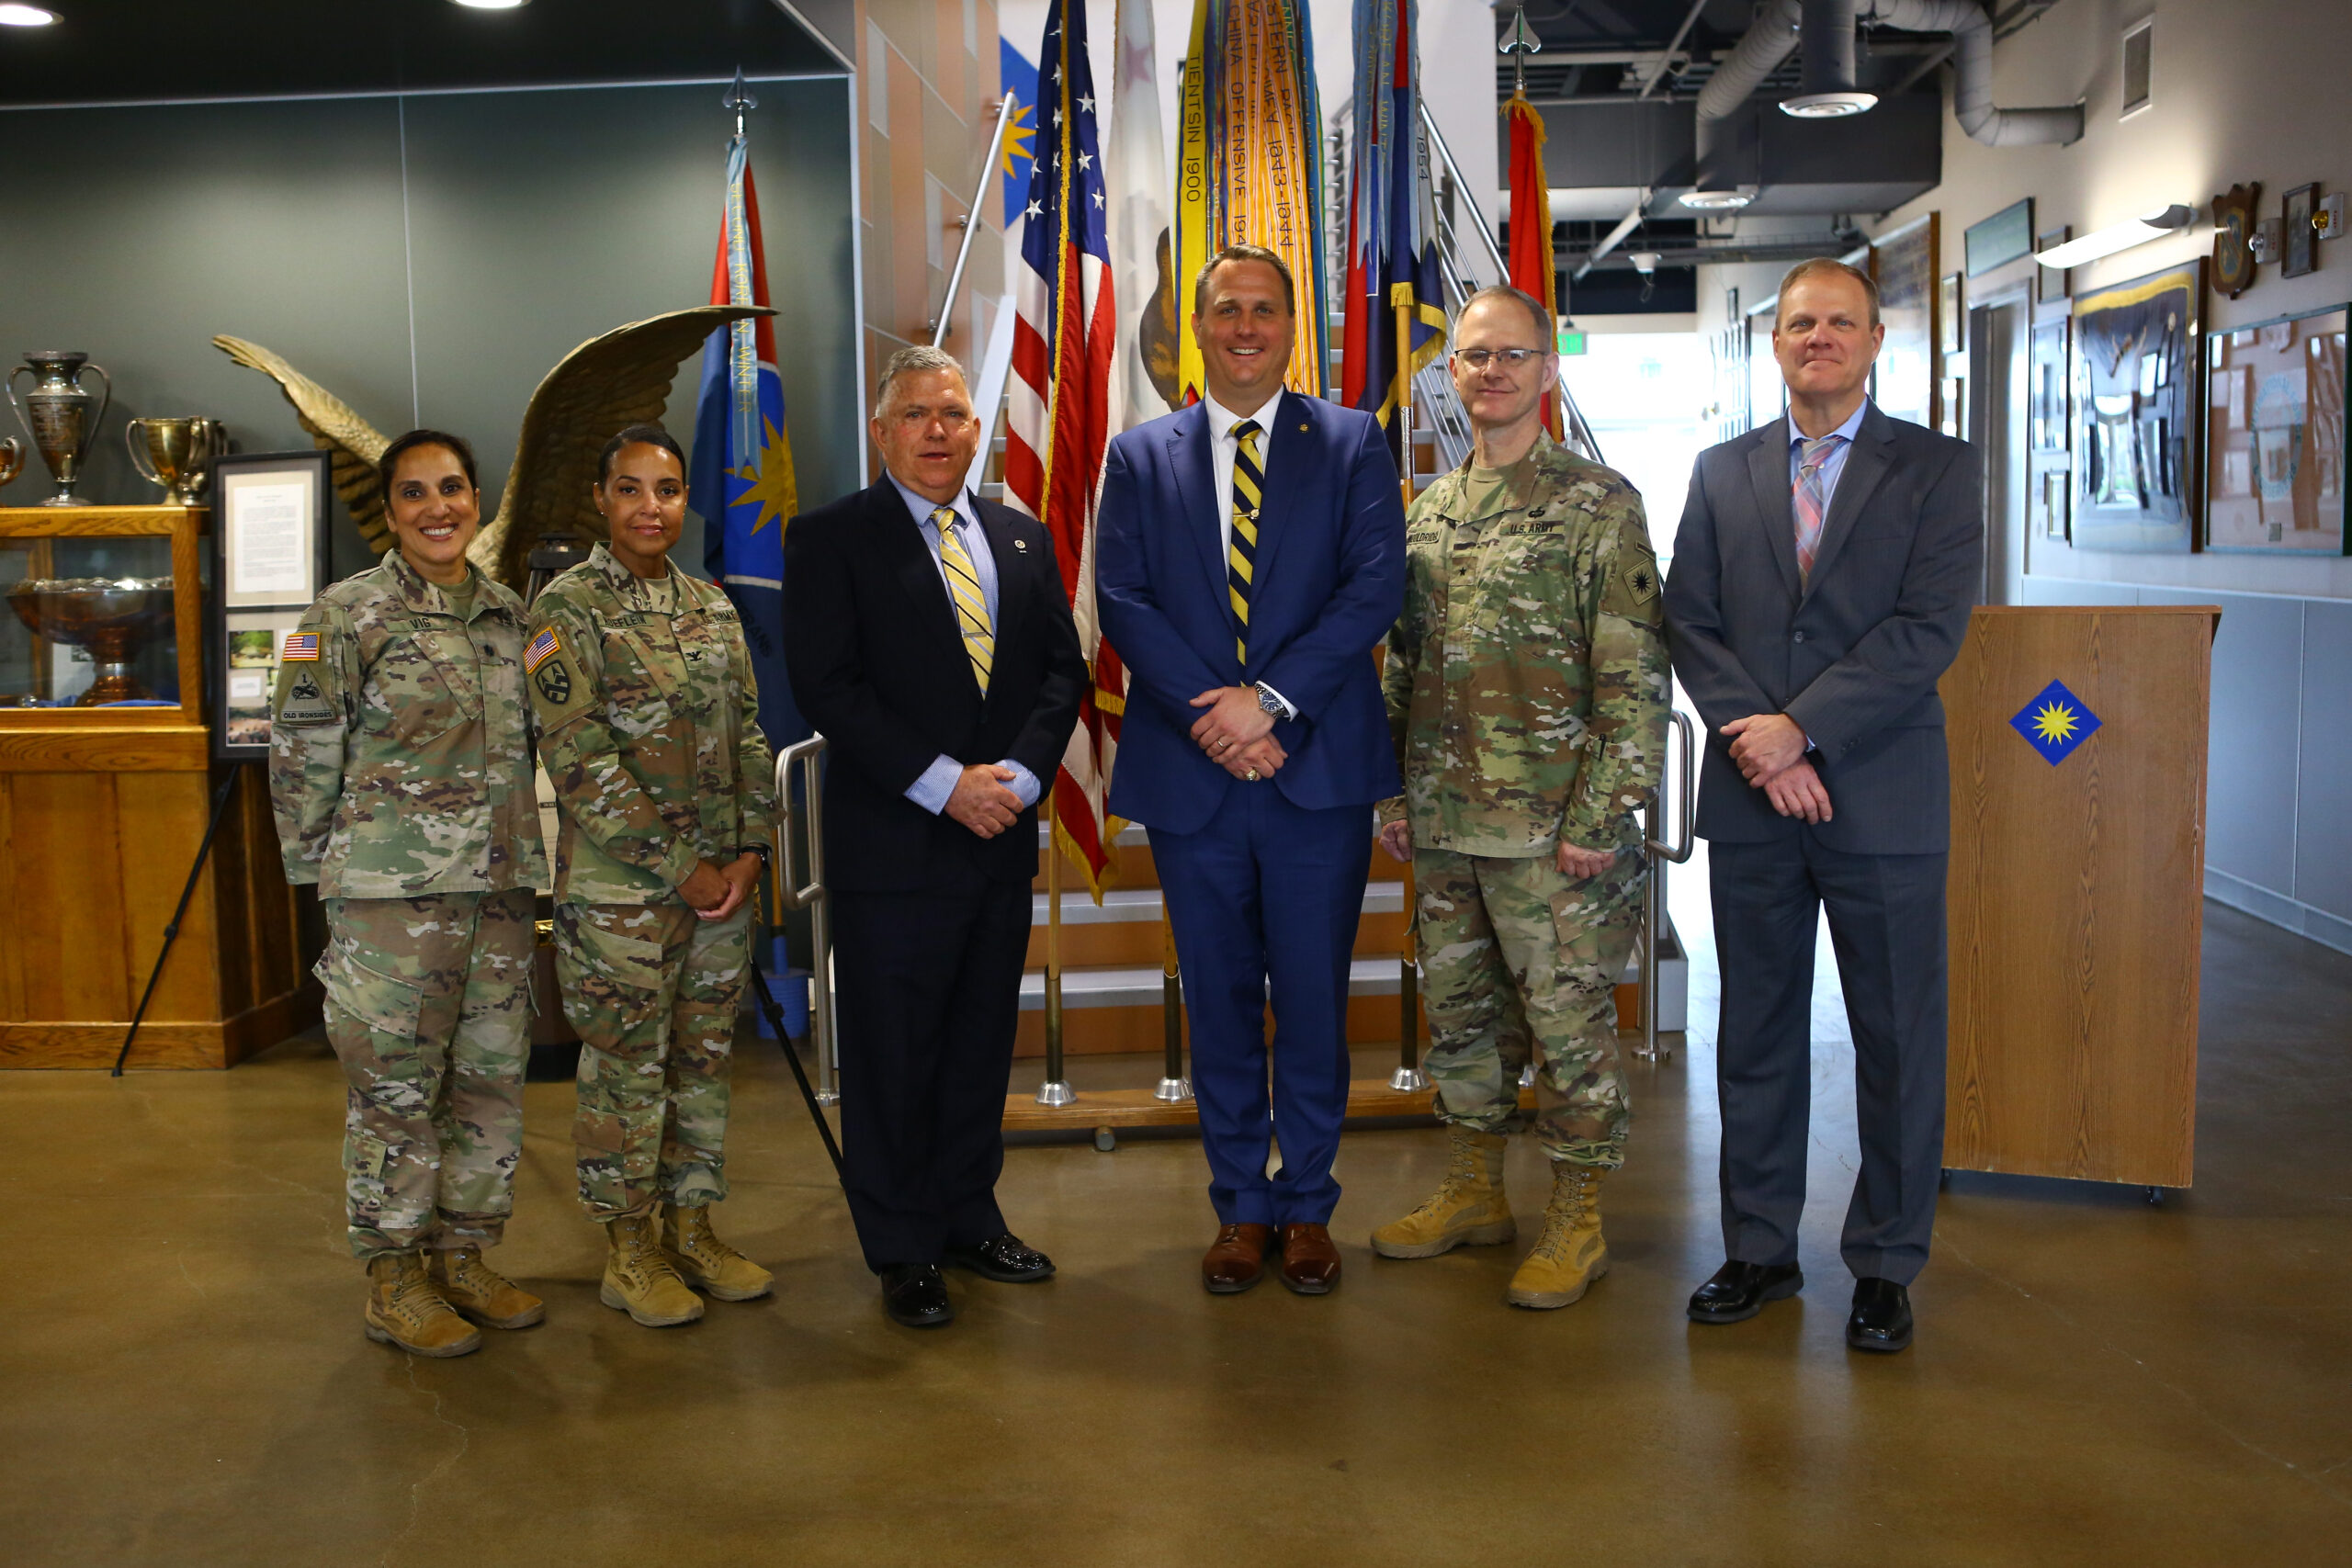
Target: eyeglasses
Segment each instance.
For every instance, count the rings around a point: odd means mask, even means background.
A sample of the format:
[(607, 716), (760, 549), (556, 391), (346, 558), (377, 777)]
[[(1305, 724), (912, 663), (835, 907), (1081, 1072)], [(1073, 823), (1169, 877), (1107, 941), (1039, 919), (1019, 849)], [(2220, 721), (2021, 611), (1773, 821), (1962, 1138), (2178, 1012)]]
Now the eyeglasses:
[(1492, 363), (1506, 370), (1515, 371), (1544, 353), (1539, 349), (1514, 347), (1497, 350), (1479, 348), (1454, 351), (1452, 356), (1477, 371), (1485, 371)]

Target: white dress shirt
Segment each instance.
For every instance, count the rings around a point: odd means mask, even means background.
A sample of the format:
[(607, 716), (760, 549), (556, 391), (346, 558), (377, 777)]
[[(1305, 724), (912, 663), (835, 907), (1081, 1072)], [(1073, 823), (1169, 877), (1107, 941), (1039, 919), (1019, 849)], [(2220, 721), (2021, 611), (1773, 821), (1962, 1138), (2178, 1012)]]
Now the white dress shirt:
[[(1258, 453), (1261, 497), (1268, 487), (1272, 425), (1282, 394), (1279, 390), (1254, 412), (1248, 415), (1237, 414), (1204, 394), (1202, 401), (1209, 421), (1212, 461), (1219, 525), (1219, 559), (1230, 560), (1234, 508), (1233, 477), (1238, 453), (1238, 441), (1232, 432), (1235, 424), (1245, 418), (1255, 421), (1261, 428)], [(1272, 687), (1260, 683), (1285, 710), (1284, 716), (1295, 719), (1299, 716), (1296, 707)]]

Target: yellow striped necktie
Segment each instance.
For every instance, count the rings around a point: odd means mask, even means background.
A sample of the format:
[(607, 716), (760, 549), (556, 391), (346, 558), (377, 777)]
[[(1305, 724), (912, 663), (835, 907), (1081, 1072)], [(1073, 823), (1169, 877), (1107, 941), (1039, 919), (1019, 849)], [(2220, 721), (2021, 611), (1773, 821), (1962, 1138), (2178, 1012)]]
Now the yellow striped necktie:
[(1250, 607), (1260, 535), (1260, 515), (1262, 490), (1262, 469), (1256, 445), (1261, 427), (1254, 420), (1238, 421), (1229, 431), (1238, 443), (1232, 479), (1233, 519), (1228, 551), (1228, 587), (1230, 602), (1239, 624), (1241, 635), (1237, 637), (1237, 658), (1246, 665)]
[(939, 532), (942, 562), (967, 651), (970, 658), (978, 683), (984, 695), (989, 683), (993, 657), (993, 632), (986, 601), (973, 561), (956, 532), (957, 515), (951, 507), (940, 506), (930, 514)]

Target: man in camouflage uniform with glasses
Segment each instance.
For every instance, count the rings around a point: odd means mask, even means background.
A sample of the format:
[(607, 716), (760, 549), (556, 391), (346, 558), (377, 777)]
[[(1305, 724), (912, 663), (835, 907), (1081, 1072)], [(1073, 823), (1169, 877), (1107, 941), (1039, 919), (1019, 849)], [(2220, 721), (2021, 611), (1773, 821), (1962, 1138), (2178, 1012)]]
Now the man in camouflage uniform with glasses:
[(1544, 392), (1558, 383), (1549, 313), (1525, 293), (1499, 287), (1474, 295), (1457, 322), (1451, 370), (1476, 437), (1470, 459), (1431, 485), (1408, 511), (1407, 606), (1388, 642), (1384, 686), (1407, 793), (1382, 807), (1382, 844), (1415, 869), (1417, 942), (1433, 1042), (1426, 1061), (1452, 1140), (1451, 1162), (1438, 1190), (1409, 1213), (1373, 1231), (1374, 1248), (1387, 1258), (1421, 1258), (1516, 1237), (1502, 1172), (1523, 1066), (1536, 1062), (1534, 1131), (1552, 1164), (1553, 1187), (1541, 1238), (1513, 1276), (1506, 1299), (1521, 1307), (1556, 1308), (1576, 1302), (1608, 1268), (1597, 1199), (1605, 1174), (1622, 1165), (1630, 1109), (1616, 1035), (1614, 988), (1632, 953), (1644, 906), (1643, 833), (1634, 814), (1658, 779), (1670, 693), (1658, 577), (1639, 494), (1618, 474), (1578, 457), (1544, 430)]

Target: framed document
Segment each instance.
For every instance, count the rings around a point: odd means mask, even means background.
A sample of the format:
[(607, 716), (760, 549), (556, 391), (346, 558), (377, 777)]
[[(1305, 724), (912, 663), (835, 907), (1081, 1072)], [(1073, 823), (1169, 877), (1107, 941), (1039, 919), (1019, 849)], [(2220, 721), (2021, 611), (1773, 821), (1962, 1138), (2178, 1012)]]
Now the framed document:
[(316, 452), (225, 455), (213, 459), (210, 483), (215, 555), (209, 632), (213, 640), (211, 710), (212, 755), (220, 761), (265, 761), (269, 753), (271, 697), (288, 637), (326, 582), (331, 455)]
[(2160, 272), (2084, 293), (2075, 299), (2070, 349), (2073, 543), (2077, 549), (2187, 553), (2197, 547), (2205, 492), (2199, 464), (2204, 446), (2199, 400), (2207, 394), (2203, 372), (2204, 257)]

